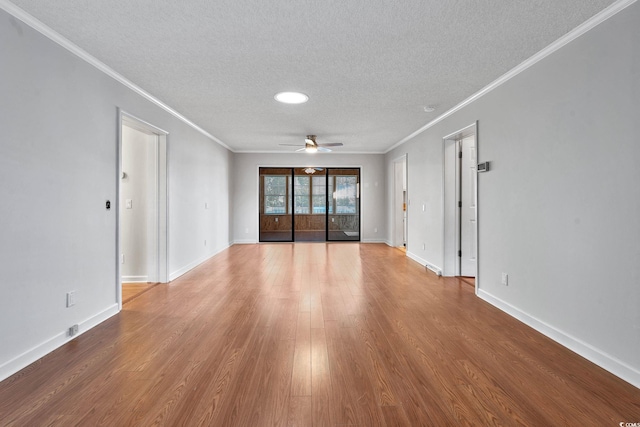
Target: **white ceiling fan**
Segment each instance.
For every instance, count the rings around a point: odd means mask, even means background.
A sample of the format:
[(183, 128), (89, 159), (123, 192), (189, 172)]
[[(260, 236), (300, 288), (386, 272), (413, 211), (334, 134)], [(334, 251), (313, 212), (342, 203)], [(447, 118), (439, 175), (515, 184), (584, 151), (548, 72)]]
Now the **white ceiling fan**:
[[(316, 135), (307, 135), (305, 139), (305, 143), (303, 147), (294, 151), (299, 152), (304, 151), (308, 153), (323, 152), (329, 152), (333, 151), (328, 147), (336, 147), (343, 146), (343, 143), (316, 143)], [(300, 147), (300, 144), (278, 144), (284, 146), (295, 146)]]

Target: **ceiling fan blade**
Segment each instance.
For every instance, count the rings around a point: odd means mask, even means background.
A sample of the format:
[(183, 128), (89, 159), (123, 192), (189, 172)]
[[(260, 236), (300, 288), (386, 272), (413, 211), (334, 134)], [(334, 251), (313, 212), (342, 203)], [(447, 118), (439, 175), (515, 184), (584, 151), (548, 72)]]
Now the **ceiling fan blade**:
[(303, 145), (301, 144), (293, 144), (281, 143), (277, 145), (284, 146), (294, 146), (299, 147)]
[(343, 143), (318, 143), (316, 144), (320, 147), (334, 147), (343, 146)]
[(321, 146), (318, 146), (317, 148), (318, 152), (331, 152), (332, 150), (328, 148), (325, 148)]
[(296, 150), (294, 151), (296, 152), (301, 152), (306, 150), (306, 147), (302, 147), (304, 148), (300, 148)]

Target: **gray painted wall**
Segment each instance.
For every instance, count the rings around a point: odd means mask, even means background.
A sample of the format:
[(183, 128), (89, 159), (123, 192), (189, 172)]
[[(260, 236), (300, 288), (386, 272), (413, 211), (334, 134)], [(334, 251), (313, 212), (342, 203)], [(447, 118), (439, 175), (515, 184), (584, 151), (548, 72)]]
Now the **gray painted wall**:
[(386, 176), (384, 166), (384, 155), (378, 154), (358, 154), (318, 153), (311, 155), (303, 153), (281, 154), (264, 154), (234, 153), (233, 180), (234, 185), (233, 198), (234, 213), (233, 220), (233, 241), (239, 243), (258, 242), (258, 167), (263, 166), (316, 166), (320, 167), (343, 166), (361, 167), (361, 229), (363, 242), (384, 242), (387, 238), (386, 218), (385, 209), (386, 203), (385, 186)]
[[(393, 159), (406, 152), (409, 158), (409, 251), (438, 267), (444, 264), (442, 197), (443, 149), (442, 138), (478, 120), (478, 161), (491, 161), (492, 171), (479, 175), (479, 295), (636, 385), (640, 386), (640, 219), (640, 143), (640, 5), (635, 3), (504, 84), (387, 154), (385, 167), (391, 172)], [(501, 272), (509, 273), (509, 287), (501, 285)], [(416, 201), (427, 204), (427, 212), (422, 212)], [(392, 195), (392, 184), (387, 182), (387, 192)]]
[[(116, 261), (117, 107), (169, 132), (169, 168), (170, 272), (175, 276), (228, 245), (230, 240), (230, 152), (168, 113), (4, 12), (0, 11), (0, 125), (2, 132), (0, 144), (0, 216), (1, 223), (0, 258), (2, 276), (0, 309), (0, 380), (68, 340), (67, 327), (79, 323), (81, 332), (116, 312)], [(70, 291), (77, 291), (77, 305), (66, 309), (66, 293)], [(105, 208), (105, 200), (111, 200), (114, 206), (109, 212)], [(204, 200), (210, 201), (210, 209), (204, 210)]]

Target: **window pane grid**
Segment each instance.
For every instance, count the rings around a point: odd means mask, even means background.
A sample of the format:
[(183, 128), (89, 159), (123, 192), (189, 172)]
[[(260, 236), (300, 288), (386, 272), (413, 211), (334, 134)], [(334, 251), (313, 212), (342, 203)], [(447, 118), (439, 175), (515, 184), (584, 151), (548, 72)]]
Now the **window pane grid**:
[(313, 176), (312, 179), (312, 210), (314, 214), (324, 214), (326, 211), (326, 180), (325, 176)]
[(295, 176), (294, 179), (294, 192), (295, 196), (294, 207), (294, 214), (310, 214), (310, 180), (308, 176)]
[(264, 210), (265, 214), (283, 214), (287, 212), (286, 205), (287, 194), (286, 190), (287, 176), (264, 176)]
[(356, 197), (357, 193), (357, 177), (353, 176), (336, 176), (336, 192), (335, 196), (336, 210), (336, 214), (357, 214), (357, 201)]

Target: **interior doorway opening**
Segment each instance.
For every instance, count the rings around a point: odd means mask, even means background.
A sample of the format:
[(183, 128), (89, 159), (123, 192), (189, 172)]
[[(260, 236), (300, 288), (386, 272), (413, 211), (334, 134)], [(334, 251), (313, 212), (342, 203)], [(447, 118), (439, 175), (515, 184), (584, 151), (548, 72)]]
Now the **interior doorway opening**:
[(261, 167), (259, 171), (259, 242), (281, 242), (360, 241), (360, 168), (342, 168), (300, 167), (283, 168)]
[(168, 217), (167, 204), (168, 200), (167, 171), (167, 139), (168, 133), (123, 111), (119, 111), (118, 171), (117, 232), (117, 300), (121, 309), (123, 303), (146, 291), (156, 284), (168, 282)]
[(478, 218), (477, 155), (478, 151), (477, 122), (443, 138), (444, 162), (443, 168), (444, 174), (444, 269), (443, 274), (447, 276), (460, 276), (466, 282), (474, 285), (477, 291), (478, 275)]

